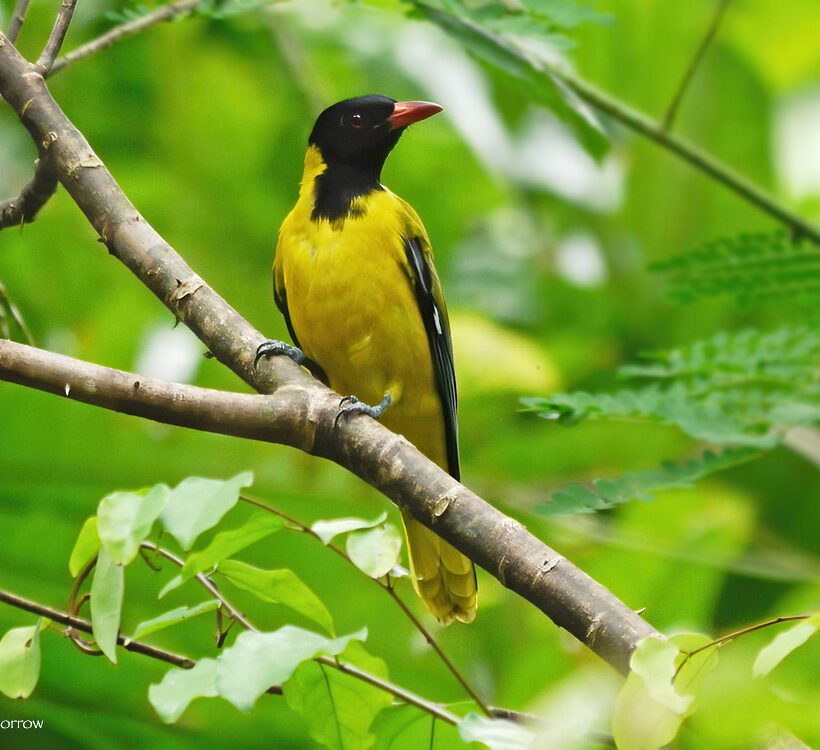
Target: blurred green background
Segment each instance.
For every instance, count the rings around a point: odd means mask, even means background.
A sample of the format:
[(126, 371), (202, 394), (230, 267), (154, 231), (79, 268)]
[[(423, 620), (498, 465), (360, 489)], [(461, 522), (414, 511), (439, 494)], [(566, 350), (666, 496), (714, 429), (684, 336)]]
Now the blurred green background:
[[(694, 446), (673, 427), (590, 422), (569, 429), (519, 412), (518, 397), (572, 388), (608, 388), (616, 366), (645, 350), (683, 345), (718, 331), (795, 322), (795, 312), (785, 303), (743, 308), (726, 299), (676, 307), (646, 265), (723, 235), (775, 228), (767, 217), (645, 140), (615, 128), (611, 152), (598, 164), (584, 152), (570, 133), (499, 73), (472, 60), (457, 43), (429, 24), (406, 19), (397, 6), (280, 2), (223, 20), (195, 17), (154, 28), (58, 75), (49, 87), (143, 214), (214, 288), (267, 336), (288, 337), (271, 297), (270, 269), (279, 225), (295, 199), (307, 135), (318, 110), (339, 99), (365, 93), (439, 101), (447, 112), (409, 131), (388, 161), (382, 180), (416, 207), (428, 227), (453, 318), (464, 481), (588, 572), (664, 632), (686, 629), (716, 634), (776, 615), (816, 609), (820, 579), (820, 485), (816, 465), (784, 447), (689, 490), (672, 492), (604, 514), (547, 521), (533, 510), (560, 483), (622, 473), (690, 455)], [(288, 449), (160, 426), (3, 383), (0, 387), (0, 588), (63, 608), (71, 585), (66, 561), (82, 522), (110, 490), (254, 470), (256, 493), (306, 521), (346, 515), (373, 517), (390, 503), (344, 471)], [(737, 0), (684, 101), (676, 128), (810, 219), (820, 220), (820, 6), (815, 0)], [(0, 277), (42, 347), (102, 364), (216, 388), (247, 390), (201, 346), (100, 244), (78, 209), (61, 189), (33, 225), (0, 233)], [(46, 632), (40, 685), (27, 703), (0, 699), (0, 719), (44, 718), (44, 731), (0, 734), (0, 747), (120, 748), (233, 747), (314, 748), (301, 722), (279, 698), (262, 699), (250, 717), (219, 701), (196, 702), (173, 729), (164, 727), (146, 701), (147, 686), (165, 673), (163, 664), (122, 653), (119, 666), (86, 657)], [(480, 611), (475, 625), (435, 629), (445, 650), (494, 705), (559, 714), (595, 695), (605, 715), (616, 676), (529, 605), (480, 572)], [(662, 114), (713, 13), (713, 2), (607, 1), (613, 23), (572, 29), (578, 74), (653, 116)], [(775, 633), (768, 631), (732, 645), (712, 692), (679, 740), (680, 748), (754, 748), (771, 725), (783, 725), (808, 745), (820, 746), (820, 641), (805, 646), (764, 684), (749, 677), (752, 654)], [(367, 624), (369, 650), (387, 661), (393, 680), (434, 700), (457, 701), (464, 695), (409, 623), (381, 593), (308, 538), (279, 534), (244, 555), (258, 566), (293, 568), (327, 603), (342, 633)], [(0, 107), (0, 197), (11, 197), (30, 176), (33, 146), (8, 107)], [(129, 567), (123, 629), (192, 598), (183, 588), (159, 604), (153, 595), (168, 576)], [(108, 29), (129, 6), (105, 0), (81, 0), (66, 45), (68, 49)], [(196, 658), (212, 652), (212, 621), (203, 619), (156, 636), (155, 643)], [(18, 46), (36, 58), (58, 4), (35, 2)], [(270, 626), (290, 621), (291, 614), (236, 598)], [(34, 618), (0, 605), (0, 632)], [(404, 597), (420, 615), (421, 607), (405, 584)]]

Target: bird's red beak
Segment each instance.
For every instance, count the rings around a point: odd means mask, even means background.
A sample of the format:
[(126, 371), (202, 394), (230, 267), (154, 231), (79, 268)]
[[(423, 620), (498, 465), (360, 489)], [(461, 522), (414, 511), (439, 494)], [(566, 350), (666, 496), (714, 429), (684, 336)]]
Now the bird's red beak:
[(443, 107), (435, 103), (423, 101), (404, 101), (395, 103), (393, 112), (387, 121), (391, 130), (402, 128), (430, 117), (442, 111)]

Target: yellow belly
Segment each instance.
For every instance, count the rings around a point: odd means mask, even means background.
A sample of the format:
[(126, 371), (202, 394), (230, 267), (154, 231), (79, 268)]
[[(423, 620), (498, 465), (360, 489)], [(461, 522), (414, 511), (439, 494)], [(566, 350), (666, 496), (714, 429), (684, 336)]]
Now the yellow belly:
[(343, 225), (309, 221), (309, 215), (298, 206), (283, 225), (277, 252), (277, 264), (283, 278), (292, 326), (305, 354), (320, 365), (328, 377), (332, 388), (342, 395), (353, 394), (368, 404), (376, 404), (389, 392), (394, 402), (380, 421), (389, 428), (404, 435), (430, 458), (446, 468), (446, 452), (442, 409), (434, 375), (428, 341), (404, 262), (401, 219), (395, 197), (387, 191), (369, 195), (367, 215), (346, 220)]

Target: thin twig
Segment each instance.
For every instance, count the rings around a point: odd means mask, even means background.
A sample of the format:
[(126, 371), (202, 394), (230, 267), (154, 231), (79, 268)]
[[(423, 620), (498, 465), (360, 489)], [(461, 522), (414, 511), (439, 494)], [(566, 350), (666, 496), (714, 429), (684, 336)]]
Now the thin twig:
[(201, 4), (202, 0), (178, 0), (143, 16), (116, 26), (107, 32), (75, 49), (56, 60), (50, 70), (49, 75), (55, 75), (73, 64), (109, 47), (122, 40), (160, 23), (169, 21), (193, 11), (197, 6)]
[(670, 130), (672, 126), (686, 92), (709, 48), (716, 37), (730, 0), (717, 0), (716, 6), (706, 33), (700, 43), (684, 74), (663, 118), (661, 126), (664, 131)]
[(11, 19), (7, 36), (10, 42), (15, 43), (22, 27), (25, 21), (26, 16), (31, 0), (17, 0)]
[(58, 184), (58, 178), (49, 158), (44, 156), (35, 161), (33, 178), (21, 189), (19, 196), (0, 202), (0, 230), (12, 226), (19, 226), (33, 221), (40, 210), (56, 191)]
[[(439, 705), (389, 682), (347, 663), (325, 656), (319, 656), (315, 661), (352, 676), (396, 697), (407, 704), (412, 705), (454, 725), (459, 722), (459, 718)], [(196, 579), (215, 598), (220, 602), (225, 613), (249, 631), (259, 632), (246, 616), (239, 612), (222, 593), (208, 575), (201, 573), (196, 575)], [(155, 552), (181, 568), (185, 565), (183, 560), (174, 554), (150, 542), (142, 542), (141, 547)]]
[[(64, 625), (68, 628), (91, 634), (93, 633), (91, 623), (86, 620), (70, 615), (60, 611), (31, 601), (5, 591), (0, 591), (0, 601), (14, 607), (49, 619)], [(119, 635), (117, 639), (117, 644), (128, 651), (141, 654), (185, 669), (189, 669), (196, 665), (194, 661), (186, 657)]]
[[(16, 324), (27, 341), (29, 345), (34, 345), (33, 337), (30, 330), (23, 317), (21, 312), (16, 304), (10, 296), (4, 284), (0, 281), (0, 321), (4, 321), (4, 313), (3, 308), (7, 309), (10, 317)], [(3, 326), (3, 333), (6, 338), (10, 338), (10, 331), (5, 330), (5, 326)]]
[(751, 181), (735, 172), (726, 165), (688, 141), (664, 130), (662, 126), (643, 113), (633, 109), (586, 82), (568, 74), (551, 69), (552, 73), (561, 80), (584, 101), (622, 124), (648, 138), (732, 191), (742, 198), (790, 229), (797, 238), (804, 237), (820, 245), (820, 230), (776, 200)]
[[(199, 572), (195, 577), (200, 584), (216, 599), (219, 601), (224, 613), (250, 631), (255, 629), (248, 619), (226, 599), (217, 586), (209, 576)], [(186, 562), (168, 550), (161, 547), (153, 543), (144, 541), (140, 546), (141, 548), (153, 551), (154, 553), (167, 559), (181, 569)]]
[(312, 537), (344, 560), (358, 572), (377, 585), (392, 599), (414, 626), (422, 635), (446, 667), (485, 715), (491, 716), (491, 710), (472, 687), (442, 649), (428, 629), (424, 626), (391, 585), (381, 579), (374, 578), (363, 572), (347, 554), (344, 550), (330, 543), (326, 544), (312, 528), (298, 519), (263, 501), (242, 493), (240, 500), (285, 519), (296, 530)]
[(45, 77), (54, 64), (56, 58), (59, 53), (71, 22), (77, 0), (62, 0), (58, 14), (48, 40), (34, 67)]
[(746, 627), (723, 636), (694, 650), (686, 652), (682, 652), (684, 656), (677, 668), (673, 677), (673, 681), (680, 672), (682, 668), (691, 658), (700, 653), (711, 648), (721, 646), (747, 634), (782, 623), (809, 619), (814, 615), (806, 614), (801, 615), (781, 616), (759, 623)]
[[(820, 245), (820, 230), (776, 200), (752, 182), (736, 173), (726, 165), (694, 145), (665, 131), (662, 125), (642, 112), (635, 110), (608, 94), (552, 64), (542, 60), (535, 62), (527, 54), (506, 48), (505, 53), (515, 56), (518, 63), (529, 67), (536, 76), (540, 76), (546, 85), (554, 86), (556, 82), (566, 87), (589, 105), (630, 129), (648, 138), (710, 177), (789, 228), (797, 237), (805, 237)], [(460, 18), (418, 0), (414, 0), (414, 6), (431, 20), (446, 29), (464, 22)], [(489, 45), (496, 45), (497, 39), (477, 26), (471, 26), (471, 33), (478, 35), (486, 34)]]

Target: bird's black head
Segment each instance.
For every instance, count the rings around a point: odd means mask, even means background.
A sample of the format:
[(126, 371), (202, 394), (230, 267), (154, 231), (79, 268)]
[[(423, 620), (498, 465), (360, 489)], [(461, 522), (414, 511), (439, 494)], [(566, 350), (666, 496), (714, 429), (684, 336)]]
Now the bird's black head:
[(319, 115), (309, 139), (309, 144), (317, 146), (329, 168), (338, 166), (379, 179), (381, 169), (387, 156), (397, 142), (404, 129), (411, 124), (431, 116), (443, 109), (437, 104), (416, 101), (398, 102), (383, 95), (370, 95), (343, 100), (326, 109)]

